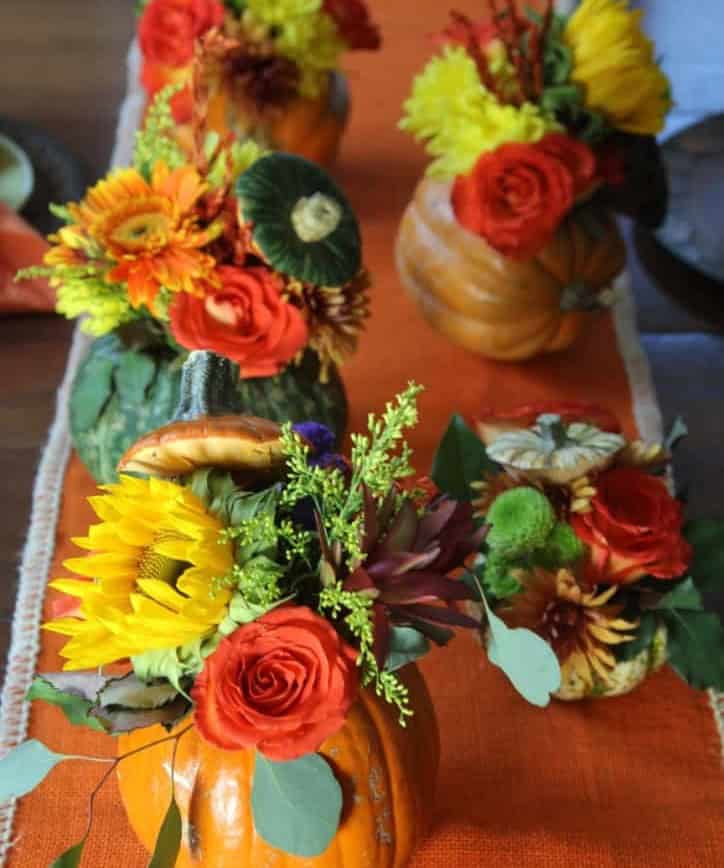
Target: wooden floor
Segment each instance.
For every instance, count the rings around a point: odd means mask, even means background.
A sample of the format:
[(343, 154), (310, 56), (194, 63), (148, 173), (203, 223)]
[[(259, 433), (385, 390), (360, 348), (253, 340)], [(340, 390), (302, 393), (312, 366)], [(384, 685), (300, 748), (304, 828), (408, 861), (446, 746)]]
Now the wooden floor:
[[(133, 0), (0, 0), (0, 56), (2, 60), (2, 84), (0, 88), (0, 116), (29, 121), (43, 128), (85, 162), (90, 181), (105, 172), (114, 137), (118, 108), (125, 89), (125, 58), (133, 28)], [(23, 544), (29, 516), (32, 482), (40, 451), (52, 419), (55, 393), (64, 369), (72, 325), (56, 317), (0, 319), (0, 473), (2, 497), (0, 531), (0, 671), (4, 665), (15, 596), (18, 557)]]

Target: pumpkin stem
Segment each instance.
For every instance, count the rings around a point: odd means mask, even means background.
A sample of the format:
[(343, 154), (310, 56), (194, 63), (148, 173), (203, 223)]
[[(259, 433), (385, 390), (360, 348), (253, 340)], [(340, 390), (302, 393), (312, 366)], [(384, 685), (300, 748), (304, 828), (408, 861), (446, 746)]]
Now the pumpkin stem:
[(568, 443), (568, 439), (566, 426), (563, 424), (560, 416), (556, 414), (543, 414), (538, 417), (536, 426), (540, 431), (540, 435), (543, 442), (546, 453), (550, 454), (565, 447)]
[(174, 421), (188, 421), (204, 416), (215, 416), (228, 415), (240, 411), (236, 387), (239, 380), (239, 367), (231, 361), (208, 351), (192, 351), (183, 366), (180, 399), (174, 417)]
[(343, 215), (343, 210), (339, 203), (329, 196), (319, 191), (308, 197), (301, 197), (294, 206), (291, 213), (291, 219), (292, 225), (298, 237), (303, 241), (309, 243), (321, 241), (333, 233), (338, 227)]

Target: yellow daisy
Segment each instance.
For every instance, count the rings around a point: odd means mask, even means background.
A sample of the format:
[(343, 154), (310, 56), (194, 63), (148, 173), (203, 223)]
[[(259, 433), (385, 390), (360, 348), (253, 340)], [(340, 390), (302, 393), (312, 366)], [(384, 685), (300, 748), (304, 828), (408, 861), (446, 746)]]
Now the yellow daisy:
[(233, 544), (219, 536), (224, 525), (207, 511), (203, 502), (189, 490), (169, 481), (122, 476), (119, 483), (101, 487), (105, 493), (89, 500), (101, 523), (91, 526), (87, 537), (75, 539), (74, 543), (92, 554), (67, 560), (63, 566), (86, 579), (64, 578), (52, 582), (50, 586), (80, 600), (79, 617), (63, 617), (45, 624), (46, 629), (70, 637), (60, 654), (67, 660), (64, 669), (94, 668), (154, 649), (175, 648), (206, 635), (225, 618), (230, 592), (221, 582), (233, 565)]

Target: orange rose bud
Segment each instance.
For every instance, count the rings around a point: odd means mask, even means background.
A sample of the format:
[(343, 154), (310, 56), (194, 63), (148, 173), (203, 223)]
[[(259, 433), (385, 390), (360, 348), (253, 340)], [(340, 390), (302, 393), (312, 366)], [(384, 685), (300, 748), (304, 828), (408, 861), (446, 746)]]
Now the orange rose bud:
[(206, 740), (222, 749), (235, 750), (255, 748), (271, 760), (288, 761), (318, 750), (324, 741), (343, 726), (358, 691), (357, 651), (345, 642), (328, 621), (306, 607), (284, 606), (268, 613), (252, 623), (242, 626), (223, 641), (208, 659), (192, 690), (196, 727)]
[(221, 284), (219, 288), (209, 287), (205, 297), (198, 298), (185, 293), (177, 293), (170, 308), (171, 328), (175, 340), (187, 350), (209, 350), (239, 363), (243, 378), (275, 375), (303, 349), (308, 339), (307, 326), (300, 311), (282, 298), (283, 285), (280, 277), (266, 267), (241, 268), (221, 265), (216, 272)]
[(591, 513), (571, 516), (570, 521), (578, 537), (591, 548), (590, 578), (594, 583), (629, 584), (646, 575), (662, 579), (678, 578), (688, 569), (692, 555), (691, 545), (682, 537), (683, 510), (680, 503), (671, 496), (663, 480), (634, 468), (615, 468), (601, 474), (596, 480), (597, 495), (591, 500)]

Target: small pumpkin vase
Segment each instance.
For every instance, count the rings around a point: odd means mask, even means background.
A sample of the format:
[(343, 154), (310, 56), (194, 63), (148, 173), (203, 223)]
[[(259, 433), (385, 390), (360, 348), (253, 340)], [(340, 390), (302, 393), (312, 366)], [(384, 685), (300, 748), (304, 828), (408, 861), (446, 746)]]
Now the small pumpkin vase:
[(506, 257), (457, 222), (451, 204), (452, 184), (423, 178), (402, 219), (396, 246), (397, 265), (402, 282), (430, 324), (454, 343), (491, 359), (515, 362), (566, 349), (583, 333), (597, 311), (610, 304), (612, 282), (625, 267), (626, 249), (613, 217), (603, 213), (593, 227), (571, 216), (559, 228), (553, 240), (534, 258), (520, 262)]
[[(226, 86), (220, 85), (212, 88), (206, 116), (207, 128), (221, 135), (233, 132), (238, 139), (252, 138), (264, 147), (295, 154), (328, 168), (335, 162), (349, 115), (349, 93), (345, 76), (339, 72), (331, 72), (326, 86), (317, 97), (296, 97), (282, 109), (272, 109), (251, 115)], [(177, 126), (177, 137), (182, 146), (190, 150), (192, 145), (192, 131), (189, 123)]]
[[(184, 393), (181, 358), (164, 346), (154, 345), (141, 349), (129, 348), (120, 335), (114, 333), (95, 340), (76, 374), (70, 398), (70, 426), (72, 442), (81, 460), (99, 484), (115, 481), (117, 463), (127, 448), (142, 436), (174, 419)], [(214, 371), (206, 377), (188, 375), (187, 391), (201, 387), (212, 390), (217, 413), (246, 413), (279, 422), (315, 420), (327, 425), (341, 439), (347, 425), (347, 402), (344, 387), (336, 369), (329, 370), (328, 383), (319, 382), (319, 364), (315, 354), (308, 352), (299, 365), (290, 365), (281, 374), (271, 377), (214, 381)], [(193, 396), (187, 395), (185, 401), (187, 405)]]
[[(292, 857), (267, 845), (255, 831), (251, 811), (251, 793), (255, 760), (253, 751), (229, 752), (211, 746), (193, 729), (179, 741), (176, 757), (175, 789), (183, 824), (182, 845), (175, 868), (404, 868), (429, 826), (439, 755), (438, 731), (432, 703), (420, 672), (411, 664), (401, 674), (410, 692), (411, 705), (415, 712), (405, 728), (400, 727), (394, 708), (365, 688), (342, 729), (324, 743), (319, 751), (331, 764), (344, 792), (341, 826), (325, 853), (315, 858)], [(170, 746), (168, 742), (123, 761), (118, 767), (119, 788), (131, 825), (145, 848), (151, 851), (170, 801)], [(119, 754), (144, 746), (167, 735), (161, 727), (138, 730), (119, 739)]]
[(558, 700), (573, 701), (589, 698), (610, 698), (627, 694), (644, 682), (652, 674), (663, 666), (667, 658), (667, 632), (663, 623), (657, 629), (650, 645), (629, 660), (618, 662), (608, 676), (608, 680), (604, 682), (594, 676), (594, 684), (587, 684), (570, 668), (563, 666), (561, 687), (554, 695)]

